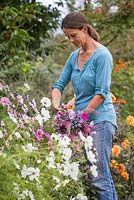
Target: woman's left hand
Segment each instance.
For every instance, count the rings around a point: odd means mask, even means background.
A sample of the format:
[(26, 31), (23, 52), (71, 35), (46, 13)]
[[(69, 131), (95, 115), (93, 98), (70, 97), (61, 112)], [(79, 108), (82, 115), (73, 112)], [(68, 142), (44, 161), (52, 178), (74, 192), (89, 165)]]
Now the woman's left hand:
[(90, 114), (96, 111), (93, 109), (86, 108), (82, 111), (89, 115)]

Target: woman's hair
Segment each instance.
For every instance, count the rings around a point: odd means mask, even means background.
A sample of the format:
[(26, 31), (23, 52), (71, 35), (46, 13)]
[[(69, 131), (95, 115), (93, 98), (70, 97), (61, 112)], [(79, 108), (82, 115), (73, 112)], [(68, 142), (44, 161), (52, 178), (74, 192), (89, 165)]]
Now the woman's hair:
[(94, 28), (90, 25), (89, 24), (87, 19), (84, 14), (83, 14), (79, 12), (73, 12), (71, 13), (70, 13), (64, 17), (62, 21), (61, 26), (62, 30), (63, 28), (78, 29), (79, 29), (83, 27), (85, 25), (87, 26), (89, 35), (95, 40), (98, 41), (100, 37), (99, 36), (99, 35)]

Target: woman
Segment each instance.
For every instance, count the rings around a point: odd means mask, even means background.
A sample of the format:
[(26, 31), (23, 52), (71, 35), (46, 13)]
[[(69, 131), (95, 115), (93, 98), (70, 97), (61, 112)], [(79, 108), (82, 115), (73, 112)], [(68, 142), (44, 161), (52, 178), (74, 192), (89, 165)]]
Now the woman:
[(67, 84), (71, 81), (76, 96), (75, 103), (75, 110), (84, 110), (89, 116), (89, 122), (94, 121), (96, 134), (94, 136), (94, 141), (98, 154), (98, 176), (92, 180), (92, 184), (96, 187), (96, 192), (97, 190), (99, 200), (117, 200), (116, 192), (109, 168), (110, 156), (112, 145), (112, 139), (116, 129), (116, 115), (110, 94), (111, 74), (113, 66), (112, 56), (108, 49), (104, 46), (98, 42), (99, 36), (92, 26), (89, 25), (85, 15), (78, 12), (74, 12), (69, 14), (63, 19), (61, 27), (64, 33), (72, 43), (78, 47), (75, 51), (72, 52), (67, 60), (64, 68), (60, 76), (59, 80), (54, 83), (52, 87), (52, 105), (55, 110), (59, 110), (61, 98), (63, 91)]

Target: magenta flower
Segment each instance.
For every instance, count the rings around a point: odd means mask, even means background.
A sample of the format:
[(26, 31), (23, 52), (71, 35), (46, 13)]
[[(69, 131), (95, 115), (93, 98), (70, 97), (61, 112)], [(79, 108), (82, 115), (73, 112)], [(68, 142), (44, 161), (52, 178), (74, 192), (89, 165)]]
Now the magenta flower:
[(84, 112), (83, 112), (81, 116), (82, 120), (87, 121), (88, 117), (88, 114)]
[(43, 129), (43, 127), (39, 127), (41, 128), (37, 129), (36, 134), (35, 134), (38, 141), (41, 142), (43, 139), (43, 135), (46, 135), (44, 136), (48, 139), (46, 140), (50, 140), (50, 134), (48, 132), (44, 132)]
[(11, 104), (10, 103), (10, 102), (9, 98), (5, 97), (2, 97), (0, 100), (0, 102), (3, 106)]
[(39, 142), (41, 142), (43, 138), (42, 137), (44, 133), (42, 129), (40, 127), (36, 132), (36, 137)]
[(44, 132), (44, 134), (49, 141), (50, 139), (50, 134), (48, 132)]

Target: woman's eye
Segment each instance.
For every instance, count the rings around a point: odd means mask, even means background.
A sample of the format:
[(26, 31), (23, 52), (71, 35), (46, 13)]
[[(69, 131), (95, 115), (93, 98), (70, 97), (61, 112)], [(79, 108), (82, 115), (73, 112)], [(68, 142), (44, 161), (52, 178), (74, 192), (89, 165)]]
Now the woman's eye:
[(65, 38), (66, 36), (69, 40), (71, 38), (75, 38), (77, 36), (76, 32), (75, 34), (67, 35), (69, 36), (65, 35)]
[(71, 35), (69, 36), (71, 37), (75, 37), (77, 35), (75, 34)]

